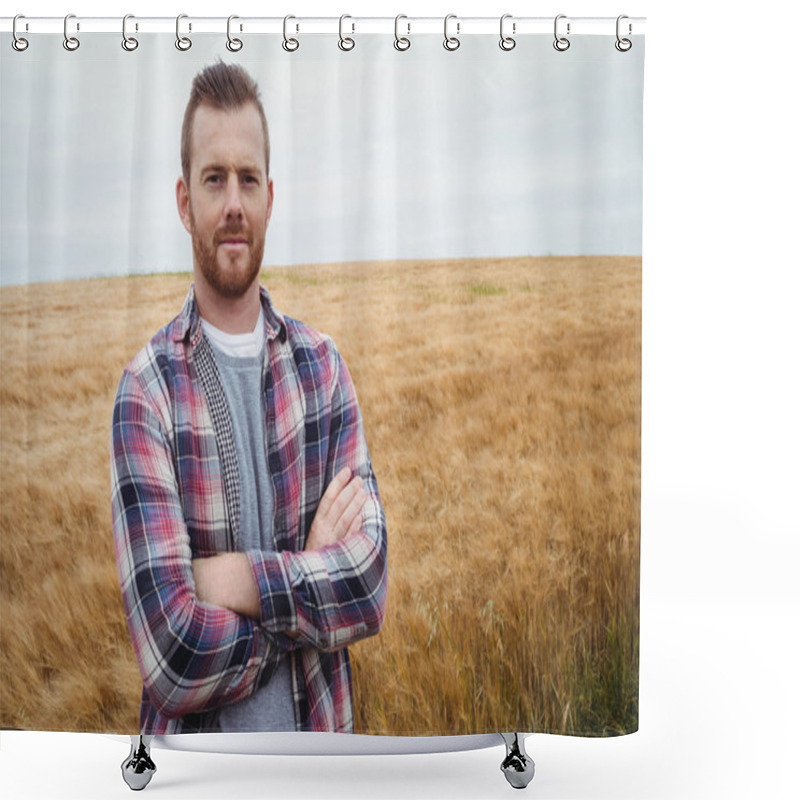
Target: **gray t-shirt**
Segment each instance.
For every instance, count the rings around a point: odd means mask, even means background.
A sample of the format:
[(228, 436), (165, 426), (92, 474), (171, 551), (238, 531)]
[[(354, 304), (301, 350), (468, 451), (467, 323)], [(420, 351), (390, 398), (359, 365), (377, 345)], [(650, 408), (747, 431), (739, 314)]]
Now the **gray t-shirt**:
[[(271, 552), (276, 549), (273, 528), (274, 497), (266, 450), (267, 446), (262, 384), (263, 344), (260, 355), (230, 355), (222, 350), (217, 332), (204, 322), (204, 330), (211, 343), (230, 413), (239, 469), (240, 487), (240, 525), (237, 543), (238, 551), (257, 549)], [(240, 702), (223, 707), (220, 714), (220, 725), (223, 732), (295, 731), (296, 727), (290, 659), (285, 654), (269, 681), (254, 693)]]

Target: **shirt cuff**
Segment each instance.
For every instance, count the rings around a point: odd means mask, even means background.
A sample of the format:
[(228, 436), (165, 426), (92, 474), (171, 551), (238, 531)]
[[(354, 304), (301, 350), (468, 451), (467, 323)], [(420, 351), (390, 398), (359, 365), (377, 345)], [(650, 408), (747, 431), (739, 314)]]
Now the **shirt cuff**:
[(246, 551), (256, 583), (259, 597), (259, 605), (261, 616), (261, 627), (273, 634), (281, 634), (286, 631), (293, 631), (297, 629), (297, 612), (290, 582), (281, 552)]

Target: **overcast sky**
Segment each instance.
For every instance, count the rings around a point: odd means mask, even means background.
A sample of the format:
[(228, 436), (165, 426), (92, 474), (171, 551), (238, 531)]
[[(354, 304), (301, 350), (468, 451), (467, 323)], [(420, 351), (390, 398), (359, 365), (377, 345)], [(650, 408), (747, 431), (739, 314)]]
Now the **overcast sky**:
[(275, 203), (264, 259), (265, 266), (374, 259), (559, 254), (641, 254), (643, 36), (628, 54), (615, 51), (613, 36), (573, 36), (570, 51), (556, 53), (550, 36), (521, 37), (514, 52), (501, 52), (496, 36), (466, 36), (457, 52), (444, 51), (441, 36), (417, 36), (407, 53), (394, 50), (391, 35), (359, 36), (353, 52), (341, 53), (333, 35), (303, 37), (298, 52), (285, 53), (277, 36), (247, 36), (241, 54), (229, 54), (220, 35), (195, 35), (190, 52), (177, 52), (172, 33), (144, 35), (136, 52), (124, 52), (117, 34), (85, 34), (78, 52), (65, 52), (60, 35), (37, 35), (25, 53), (2, 47), (0, 169), (0, 283), (8, 283), (191, 269), (191, 245), (176, 211), (174, 188), (180, 169), (179, 144), (182, 116), (193, 74), (219, 58), (241, 62), (258, 80), (270, 126)]

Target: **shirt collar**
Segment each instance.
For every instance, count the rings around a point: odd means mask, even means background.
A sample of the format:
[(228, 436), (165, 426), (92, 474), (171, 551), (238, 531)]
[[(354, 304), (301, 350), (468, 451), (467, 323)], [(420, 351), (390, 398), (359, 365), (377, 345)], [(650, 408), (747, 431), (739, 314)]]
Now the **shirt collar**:
[[(195, 297), (194, 284), (191, 284), (187, 296), (180, 313), (176, 319), (173, 334), (173, 340), (177, 342), (184, 340), (188, 335), (192, 346), (196, 346), (202, 335), (202, 327)], [(264, 317), (265, 335), (268, 342), (278, 337), (282, 343), (286, 338), (286, 324), (283, 316), (274, 308), (270, 296), (265, 287), (259, 286), (261, 303)]]

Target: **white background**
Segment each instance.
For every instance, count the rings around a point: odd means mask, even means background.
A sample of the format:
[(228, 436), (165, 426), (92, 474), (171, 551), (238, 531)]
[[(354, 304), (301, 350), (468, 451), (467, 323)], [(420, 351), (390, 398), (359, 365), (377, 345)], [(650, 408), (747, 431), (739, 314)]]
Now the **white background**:
[(586, 35), (566, 54), (554, 51), (551, 18), (510, 55), (500, 51), (496, 16), (477, 27), (486, 35), (467, 37), (457, 55), (443, 49), (442, 18), (430, 18), (425, 36), (419, 20), (412, 21), (414, 46), (407, 54), (394, 51), (390, 17), (378, 35), (363, 35), (365, 24), (358, 20), (354, 53), (341, 53), (336, 44), (336, 17), (316, 26), (326, 34), (306, 35), (310, 20), (302, 18), (299, 52), (287, 55), (280, 46), (281, 17), (271, 19), (270, 35), (245, 34), (242, 52), (233, 57), (225, 50), (225, 17), (217, 17), (212, 33), (198, 34), (199, 20), (194, 19), (190, 53), (175, 49), (175, 19), (161, 16), (160, 33), (140, 31), (141, 48), (132, 54), (122, 51), (119, 17), (106, 19), (99, 34), (97, 20), (74, 21), (84, 46), (75, 54), (63, 50), (63, 18), (20, 22), (31, 27), (29, 52), (0, 48), (2, 138), (0, 142), (0, 285), (165, 271), (191, 271), (192, 249), (175, 209), (175, 182), (179, 169), (182, 112), (196, 71), (223, 56), (244, 65), (258, 84), (269, 120), (275, 199), (265, 253), (264, 266), (420, 258), (462, 258), (531, 255), (642, 254), (642, 93), (644, 45), (620, 55), (614, 48), (613, 23), (594, 27), (607, 35)]
[[(796, 5), (773, 2), (630, 2), (510, 3), (407, 0), (401, 4), (348, 0), (345, 6), (300, 0), (277, 6), (238, 1), (236, 7), (137, 0), (129, 5), (83, 1), (80, 7), (42, 1), (17, 10), (30, 16), (136, 14), (143, 16), (209, 15), (388, 16), (501, 15), (646, 16), (644, 215), (643, 479), (640, 732), (610, 741), (536, 735), (527, 741), (538, 767), (527, 796), (542, 798), (797, 798), (799, 777), (793, 767), (800, 742), (797, 667), (800, 593), (794, 581), (800, 553), (797, 513), (800, 444), (797, 304), (800, 286), (797, 246), (798, 124), (790, 106), (796, 102), (798, 13)], [(153, 798), (449, 798), (509, 797), (512, 792), (498, 770), (503, 749), (467, 753), (353, 758), (226, 756), (154, 752), (160, 770), (146, 791)], [(126, 745), (100, 736), (3, 732), (0, 736), (0, 790), (5, 798), (106, 798), (131, 796), (118, 773)]]

